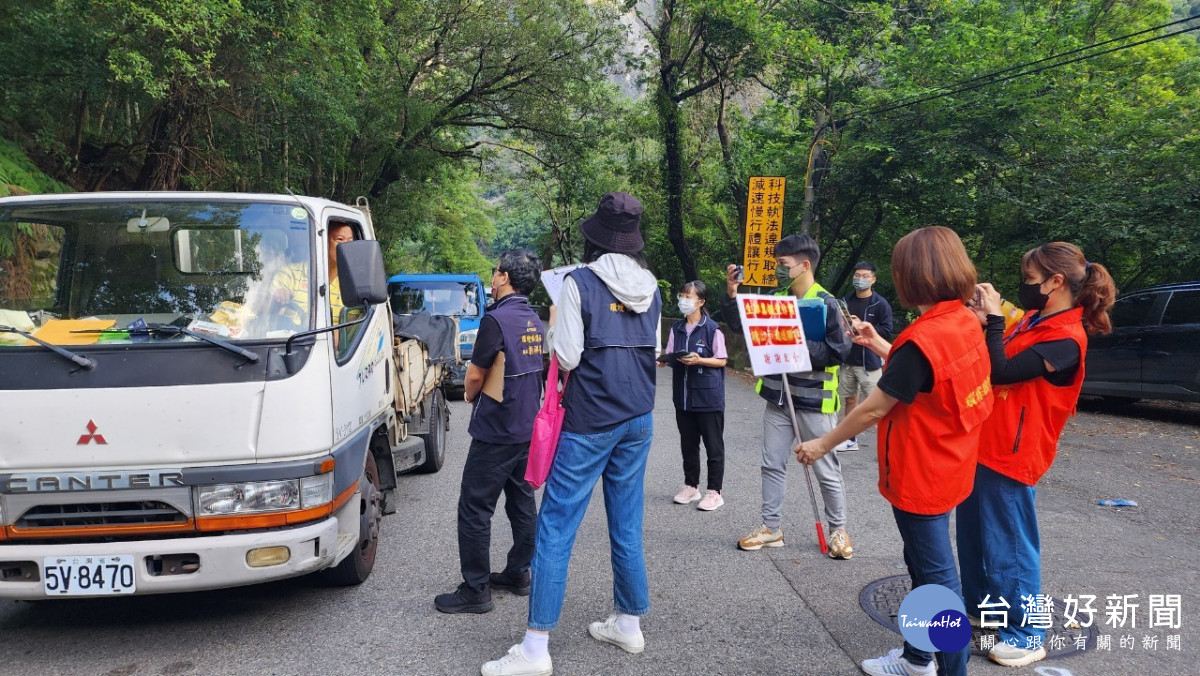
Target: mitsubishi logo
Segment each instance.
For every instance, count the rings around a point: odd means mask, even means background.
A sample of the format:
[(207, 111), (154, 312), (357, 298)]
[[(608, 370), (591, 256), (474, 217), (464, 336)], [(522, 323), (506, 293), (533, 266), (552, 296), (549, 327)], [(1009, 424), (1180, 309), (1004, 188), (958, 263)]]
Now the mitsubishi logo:
[(101, 435), (96, 433), (97, 425), (90, 419), (86, 427), (89, 434), (81, 435), (76, 445), (86, 445), (94, 440), (97, 445), (106, 445), (106, 439)]

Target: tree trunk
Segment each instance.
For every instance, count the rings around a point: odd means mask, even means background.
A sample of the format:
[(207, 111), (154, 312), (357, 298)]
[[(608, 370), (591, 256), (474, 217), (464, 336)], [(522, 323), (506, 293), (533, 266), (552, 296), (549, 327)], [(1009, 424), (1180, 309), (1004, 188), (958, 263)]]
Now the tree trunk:
[(734, 162), (731, 147), (731, 136), (725, 118), (725, 113), (727, 100), (724, 88), (722, 86), (717, 122), (717, 130), (722, 152), (722, 159), (730, 190), (738, 216), (738, 225), (739, 239), (737, 243), (739, 250), (744, 246), (747, 220), (747, 194), (746, 187), (737, 172)]
[(186, 150), (190, 141), (194, 122), (193, 116), (194, 108), (187, 100), (186, 93), (172, 90), (167, 99), (154, 114), (146, 141), (145, 158), (133, 189), (152, 191), (178, 189), (182, 177)]
[(814, 149), (824, 133), (826, 119), (824, 114), (819, 111), (814, 116), (814, 130), (806, 158), (806, 171), (804, 179), (804, 195), (801, 220), (801, 234), (811, 235), (813, 221), (814, 217), (815, 191), (811, 180), (812, 160), (814, 153)]
[(682, 205), (684, 184), (684, 173), (681, 122), (678, 108), (672, 97), (675, 79), (672, 73), (663, 72), (656, 96), (656, 105), (662, 129), (665, 159), (664, 166), (664, 181), (667, 191), (667, 230), (668, 238), (680, 263), (684, 281), (694, 280), (699, 278), (695, 260), (685, 240)]

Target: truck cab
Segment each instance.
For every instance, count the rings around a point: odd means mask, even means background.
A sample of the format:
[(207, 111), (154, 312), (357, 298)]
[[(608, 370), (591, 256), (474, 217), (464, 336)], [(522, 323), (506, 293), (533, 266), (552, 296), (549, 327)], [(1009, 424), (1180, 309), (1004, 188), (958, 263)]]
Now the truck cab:
[(481, 278), (474, 274), (432, 274), (398, 274), (388, 278), (388, 288), (391, 308), (394, 314), (405, 315), (424, 311), (434, 315), (448, 316), (457, 319), (459, 328), (458, 341), (460, 361), (455, 367), (449, 384), (460, 391), (464, 385), (466, 369), (472, 355), (475, 339), (488, 302), (486, 288)]
[[(397, 415), (392, 321), (382, 263), (368, 208), (297, 196), (192, 192), (44, 195), (0, 199), (0, 236), (13, 244), (13, 255), (0, 254), (0, 449), (0, 598), (35, 599), (165, 593), (237, 586), (318, 572), (337, 585), (359, 584), (373, 569), (382, 516), (396, 485), (395, 465), (425, 458), (425, 446), (407, 435), (405, 415)], [(331, 244), (331, 232), (349, 233), (349, 243)]]

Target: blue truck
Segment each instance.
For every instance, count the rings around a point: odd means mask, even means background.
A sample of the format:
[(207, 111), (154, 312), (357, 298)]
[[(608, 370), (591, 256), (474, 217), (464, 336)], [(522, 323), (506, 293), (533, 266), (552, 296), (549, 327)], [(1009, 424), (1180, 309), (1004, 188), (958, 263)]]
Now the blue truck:
[(459, 328), (458, 341), (461, 360), (453, 369), (450, 386), (460, 392), (464, 386), (466, 367), (470, 360), (481, 320), (484, 316), (487, 303), (487, 290), (481, 278), (475, 274), (430, 273), (426, 274), (395, 274), (387, 280), (391, 307), (395, 314), (412, 314), (423, 311), (433, 314), (454, 317), (458, 322)]

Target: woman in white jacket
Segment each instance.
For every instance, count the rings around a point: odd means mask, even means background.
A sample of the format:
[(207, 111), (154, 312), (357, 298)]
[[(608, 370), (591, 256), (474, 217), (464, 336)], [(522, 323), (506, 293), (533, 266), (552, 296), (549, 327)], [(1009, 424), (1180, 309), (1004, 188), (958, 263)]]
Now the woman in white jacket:
[(646, 268), (640, 231), (642, 204), (626, 193), (604, 195), (596, 212), (579, 225), (586, 241), (583, 267), (571, 272), (565, 280), (547, 338), (562, 368), (571, 371), (564, 394), (565, 417), (555, 460), (546, 484), (538, 518), (527, 633), (503, 658), (483, 664), (483, 676), (549, 675), (553, 670), (548, 648), (549, 632), (557, 627), (565, 592), (568, 566), (577, 530), (587, 508), (596, 482), (602, 479), (610, 539), (615, 612), (588, 627), (592, 637), (637, 654), (645, 648), (639, 620), (650, 608), (642, 538), (644, 474), (652, 437), (655, 388), (655, 358), (661, 302), (656, 279)]

